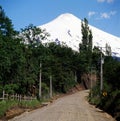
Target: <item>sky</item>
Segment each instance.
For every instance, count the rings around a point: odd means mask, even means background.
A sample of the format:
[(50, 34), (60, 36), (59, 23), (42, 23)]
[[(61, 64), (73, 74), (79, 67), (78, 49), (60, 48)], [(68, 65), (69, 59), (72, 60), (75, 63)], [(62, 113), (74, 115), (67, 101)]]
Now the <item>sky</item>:
[(94, 26), (104, 31), (114, 35), (120, 37), (120, 0), (0, 0), (0, 4), (4, 10), (4, 11), (8, 17), (12, 20), (12, 23), (15, 29), (19, 31), (22, 27), (22, 29), (29, 25), (30, 24), (34, 24), (32, 25), (39, 26), (45, 24), (51, 21), (60, 15), (66, 13), (70, 13), (79, 18), (80, 19), (88, 18), (87, 19), (90, 25)]

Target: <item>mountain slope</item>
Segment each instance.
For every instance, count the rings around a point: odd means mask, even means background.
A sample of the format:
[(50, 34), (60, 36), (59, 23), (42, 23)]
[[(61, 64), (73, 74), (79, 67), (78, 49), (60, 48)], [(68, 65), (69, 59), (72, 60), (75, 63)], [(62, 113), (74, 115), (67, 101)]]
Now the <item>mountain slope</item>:
[[(66, 43), (67, 46), (72, 48), (74, 50), (78, 51), (79, 49), (79, 43), (80, 43), (82, 38), (81, 29), (81, 20), (73, 15), (68, 13), (58, 16), (57, 18), (50, 22), (41, 26), (38, 26), (44, 29), (46, 29), (47, 32), (50, 33), (49, 42), (53, 42), (62, 43)], [(120, 46), (119, 48), (120, 42), (120, 38), (117, 37), (107, 33), (90, 25), (89, 26), (92, 31), (93, 37), (93, 46), (95, 46), (102, 47), (104, 51), (106, 43), (111, 46), (112, 52), (112, 56), (115, 56), (120, 57)], [(48, 40), (45, 41), (48, 42)]]

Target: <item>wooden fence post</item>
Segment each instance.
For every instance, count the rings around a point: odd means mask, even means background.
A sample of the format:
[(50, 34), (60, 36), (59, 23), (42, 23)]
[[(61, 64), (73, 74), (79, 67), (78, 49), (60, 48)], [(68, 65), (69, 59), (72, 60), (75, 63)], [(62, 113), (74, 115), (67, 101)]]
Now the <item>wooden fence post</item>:
[(3, 102), (5, 98), (5, 91), (3, 89)]

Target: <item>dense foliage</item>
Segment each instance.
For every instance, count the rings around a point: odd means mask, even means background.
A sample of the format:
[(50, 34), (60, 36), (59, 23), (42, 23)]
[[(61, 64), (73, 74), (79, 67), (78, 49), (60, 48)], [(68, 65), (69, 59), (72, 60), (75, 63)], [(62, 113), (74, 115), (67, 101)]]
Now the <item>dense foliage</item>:
[(119, 121), (120, 119), (120, 84), (119, 86), (120, 82), (119, 74), (120, 70), (120, 62), (119, 62), (115, 59), (111, 58), (113, 57), (107, 56), (109, 57), (105, 57), (104, 61), (103, 74), (104, 79), (103, 80), (103, 89), (101, 93), (100, 88), (100, 84), (99, 80), (98, 83), (93, 88), (91, 92), (92, 94), (92, 98), (90, 94), (90, 98), (90, 102), (105, 111), (109, 113), (113, 116)]
[(48, 93), (49, 91), (49, 79), (51, 75), (52, 77), (53, 85), (53, 89), (54, 91), (65, 92), (75, 85), (75, 73), (77, 69), (76, 65), (74, 63), (75, 60), (77, 65), (78, 62), (76, 60), (78, 53), (75, 52), (70, 48), (64, 45), (57, 45), (56, 43), (42, 44), (40, 40), (44, 41), (49, 35), (46, 31), (36, 27), (32, 25), (30, 25), (21, 30), (20, 33), (14, 31), (11, 21), (5, 14), (1, 6), (0, 15), (1, 19), (0, 24), (0, 73), (0, 95), (2, 95), (2, 90), (5, 90), (6, 93), (12, 94), (16, 93), (20, 94), (33, 95), (31, 94), (38, 95), (39, 82), (40, 62), (42, 65), (42, 93)]

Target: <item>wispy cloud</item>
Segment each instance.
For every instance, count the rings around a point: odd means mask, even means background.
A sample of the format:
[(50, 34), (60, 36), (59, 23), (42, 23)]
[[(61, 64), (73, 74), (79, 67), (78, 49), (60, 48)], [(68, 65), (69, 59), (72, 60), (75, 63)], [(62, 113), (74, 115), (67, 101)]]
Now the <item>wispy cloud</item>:
[(100, 18), (103, 19), (108, 19), (115, 15), (117, 12), (118, 11), (110, 11), (109, 13), (105, 12), (100, 14)]
[(101, 18), (105, 19), (109, 19), (110, 17), (110, 15), (109, 14), (104, 12), (103, 14), (102, 12), (100, 18), (103, 19)]
[(89, 10), (88, 15), (89, 18), (95, 15), (97, 13), (94, 11), (90, 11)]
[(105, 2), (105, 0), (97, 0), (97, 1), (103, 3), (101, 2)]
[(97, 2), (103, 3), (104, 2), (111, 3), (115, 1), (113, 0), (97, 0)]
[(88, 17), (91, 18), (93, 16), (97, 17), (95, 19), (99, 20), (102, 19), (109, 19), (113, 16), (116, 15), (117, 11), (113, 11), (100, 13), (93, 11), (89, 11), (88, 13)]
[(110, 13), (110, 15), (114, 15), (118, 12), (116, 11), (110, 11), (109, 15)]
[(113, 0), (107, 0), (107, 3), (111, 3), (115, 1)]

